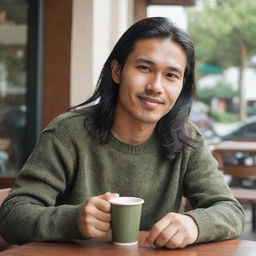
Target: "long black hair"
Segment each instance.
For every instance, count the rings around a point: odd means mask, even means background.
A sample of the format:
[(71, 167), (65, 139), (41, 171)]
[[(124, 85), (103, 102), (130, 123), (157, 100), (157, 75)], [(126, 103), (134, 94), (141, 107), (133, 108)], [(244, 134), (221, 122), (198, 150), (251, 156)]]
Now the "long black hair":
[(185, 134), (185, 125), (189, 115), (195, 90), (194, 68), (195, 64), (195, 54), (193, 44), (186, 32), (176, 26), (170, 19), (163, 17), (154, 17), (141, 20), (132, 25), (121, 37), (114, 47), (104, 65), (97, 83), (96, 89), (90, 98), (76, 107), (79, 107), (90, 104), (95, 103), (95, 104), (85, 122), (85, 126), (90, 136), (96, 139), (102, 144), (106, 144), (109, 140), (114, 119), (115, 109), (119, 92), (119, 88), (112, 79), (111, 68), (111, 64), (112, 60), (116, 59), (122, 67), (124, 65), (127, 58), (134, 48), (135, 42), (141, 39), (158, 38), (168, 38), (182, 47), (186, 55), (187, 63), (184, 76), (183, 87), (179, 96), (173, 108), (164, 116), (158, 122), (156, 128), (156, 132), (159, 138), (162, 150), (165, 156), (169, 159), (173, 159), (177, 153), (181, 151), (185, 142), (190, 145), (192, 140)]

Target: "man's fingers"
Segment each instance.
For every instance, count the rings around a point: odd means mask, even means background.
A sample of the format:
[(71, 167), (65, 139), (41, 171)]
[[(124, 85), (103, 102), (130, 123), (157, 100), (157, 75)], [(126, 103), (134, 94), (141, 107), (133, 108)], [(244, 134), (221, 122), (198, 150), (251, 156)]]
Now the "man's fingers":
[(164, 229), (170, 225), (170, 219), (166, 217), (164, 217), (153, 226), (146, 240), (147, 243), (151, 245), (154, 244), (160, 234)]
[(89, 236), (89, 237), (100, 238), (107, 236), (108, 233), (97, 229), (95, 227), (91, 227), (88, 233), (91, 234), (89, 233), (93, 234), (93, 236)]
[(103, 222), (98, 220), (95, 220), (95, 223), (93, 224), (94, 228), (100, 231), (105, 232), (109, 232), (110, 230), (110, 223)]
[(119, 194), (115, 193), (112, 193), (108, 192), (100, 196), (94, 197), (93, 197), (88, 201), (88, 205), (93, 205), (99, 210), (105, 212), (110, 212), (111, 205), (110, 204), (108, 201), (109, 199), (119, 197)]
[(184, 241), (184, 236), (181, 231), (180, 233), (179, 231), (177, 232), (173, 235), (173, 236), (164, 246), (167, 248), (172, 249), (179, 248), (183, 248), (187, 245), (188, 245), (187, 241), (185, 239)]
[(108, 213), (110, 212), (111, 206), (109, 202), (105, 200), (101, 199), (96, 199), (98, 200), (94, 202), (96, 203), (94, 204), (97, 209), (103, 212)]
[(183, 248), (186, 246), (195, 242), (197, 238), (198, 234), (198, 229), (197, 225), (193, 219), (189, 216), (175, 213), (168, 213), (164, 218), (154, 225), (146, 241), (149, 246), (153, 244), (158, 247), (162, 247), (164, 246), (171, 249), (176, 248)]
[(80, 211), (79, 222), (79, 228), (81, 232), (81, 234), (86, 236), (89, 237), (104, 237), (110, 230), (110, 225), (111, 217), (110, 210), (111, 206), (108, 200), (112, 198), (115, 198), (120, 196), (116, 193), (112, 193), (108, 192), (102, 195), (93, 197), (89, 199), (85, 205), (83, 205)]
[(86, 216), (92, 216), (97, 219), (104, 222), (110, 222), (111, 220), (111, 214), (109, 213), (104, 212), (98, 209), (95, 206), (89, 205), (87, 206), (86, 207)]
[(106, 213), (98, 210), (96, 208), (95, 213), (95, 218), (101, 221), (108, 223), (111, 221), (111, 215), (110, 213)]
[(170, 224), (167, 228), (164, 229), (154, 242), (154, 245), (157, 247), (161, 247), (165, 246), (168, 242), (172, 240), (172, 239), (178, 232), (178, 227), (175, 225)]
[(101, 196), (101, 199), (109, 201), (107, 200), (109, 200), (113, 198), (116, 198), (120, 196), (118, 195), (120, 194), (116, 193), (107, 192)]
[[(109, 221), (104, 221), (104, 219), (107, 220), (111, 219), (110, 218), (110, 214), (105, 213), (101, 212), (95, 208), (94, 213), (94, 214), (87, 213), (89, 214), (87, 214), (82, 217), (80, 215), (80, 228), (84, 233), (87, 237), (101, 237), (106, 235), (103, 233), (106, 233), (110, 231), (110, 225)], [(95, 235), (94, 231), (96, 230), (101, 232), (99, 233), (98, 231)], [(97, 215), (96, 213), (97, 210)]]

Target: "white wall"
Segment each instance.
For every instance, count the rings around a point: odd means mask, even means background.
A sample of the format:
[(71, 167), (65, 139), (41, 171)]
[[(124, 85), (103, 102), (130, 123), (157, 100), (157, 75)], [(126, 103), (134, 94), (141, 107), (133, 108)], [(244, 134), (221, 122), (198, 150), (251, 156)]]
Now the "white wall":
[(71, 62), (70, 93), (70, 105), (73, 106), (78, 104), (84, 101), (92, 92), (92, 86), (93, 80), (92, 73), (93, 51), (92, 53), (93, 37), (93, 15), (92, 11), (93, 5), (93, 0), (73, 0), (72, 21), (72, 28), (71, 51)]
[(70, 101), (72, 106), (80, 103), (89, 97), (92, 93), (94, 89), (103, 65), (114, 45), (120, 36), (128, 27), (131, 23), (133, 11), (132, 0), (73, 0), (72, 40), (71, 53), (71, 70)]
[(147, 17), (152, 17), (161, 16), (166, 17), (170, 19), (174, 22), (175, 22), (177, 26), (187, 31), (187, 25), (188, 20), (187, 15), (186, 8), (182, 6), (169, 6), (163, 5), (165, 6), (157, 5), (149, 5), (147, 9)]

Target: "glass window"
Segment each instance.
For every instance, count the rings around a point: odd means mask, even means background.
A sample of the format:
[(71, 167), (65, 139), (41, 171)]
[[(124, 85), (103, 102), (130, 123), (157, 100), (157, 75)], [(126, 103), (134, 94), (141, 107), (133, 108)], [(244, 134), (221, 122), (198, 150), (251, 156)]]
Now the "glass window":
[(246, 127), (245, 132), (247, 136), (247, 137), (252, 138), (254, 138), (255, 140), (256, 136), (256, 122), (251, 124), (250, 124)]
[(0, 1), (0, 175), (15, 175), (25, 160), (25, 143), (26, 119), (26, 91), (27, 93), (26, 85), (27, 75), (26, 62), (28, 19), (28, 1), (2, 1), (2, 4)]

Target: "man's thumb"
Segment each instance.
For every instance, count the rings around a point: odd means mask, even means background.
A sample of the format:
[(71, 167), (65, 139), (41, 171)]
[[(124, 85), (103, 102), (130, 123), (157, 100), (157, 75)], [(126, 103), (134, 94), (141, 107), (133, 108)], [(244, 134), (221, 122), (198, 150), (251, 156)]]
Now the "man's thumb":
[(107, 200), (107, 201), (113, 198), (118, 198), (119, 196), (119, 194), (117, 193), (106, 192), (103, 196), (103, 199)]

